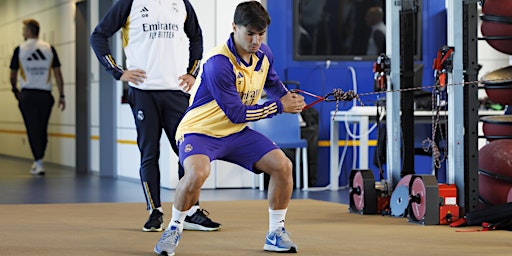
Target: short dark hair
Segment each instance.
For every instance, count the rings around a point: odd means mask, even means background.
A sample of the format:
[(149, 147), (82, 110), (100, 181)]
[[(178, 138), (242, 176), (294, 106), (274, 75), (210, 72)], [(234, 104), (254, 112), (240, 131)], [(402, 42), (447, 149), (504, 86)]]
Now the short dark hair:
[(260, 2), (256, 1), (247, 1), (239, 4), (236, 8), (234, 16), (234, 24), (244, 26), (258, 30), (262, 30), (266, 28), (270, 23), (270, 17), (266, 9), (262, 6)]
[(30, 30), (32, 34), (38, 36), (39, 34), (40, 26), (38, 22), (36, 20), (32, 19), (25, 19), (27, 20), (23, 20), (23, 24)]

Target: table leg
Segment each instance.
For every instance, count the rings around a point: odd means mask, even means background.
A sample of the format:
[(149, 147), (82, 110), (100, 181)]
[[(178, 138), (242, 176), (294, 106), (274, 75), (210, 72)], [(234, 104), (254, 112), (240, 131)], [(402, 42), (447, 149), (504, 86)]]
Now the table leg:
[(330, 135), (330, 190), (335, 191), (337, 191), (339, 187), (338, 163), (339, 159), (339, 148), (338, 144), (339, 136), (339, 122), (331, 120)]

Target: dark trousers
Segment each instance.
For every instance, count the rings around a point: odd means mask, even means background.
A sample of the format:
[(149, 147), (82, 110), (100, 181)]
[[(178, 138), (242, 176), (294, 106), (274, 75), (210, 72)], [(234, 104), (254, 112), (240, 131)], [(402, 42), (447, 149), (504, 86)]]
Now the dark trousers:
[(18, 104), (20, 110), (23, 117), (29, 142), (32, 153), (35, 160), (43, 159), (47, 145), (48, 139), (48, 125), (51, 112), (54, 103), (54, 99), (50, 91), (30, 89), (23, 89), (21, 92)]
[[(130, 104), (134, 118), (137, 132), (137, 141), (141, 156), (140, 171), (141, 180), (147, 203), (147, 210), (161, 207), (160, 192), (160, 171), (158, 162), (160, 154), (160, 140), (162, 133), (162, 129), (166, 134), (174, 151), (178, 156), (178, 150), (175, 139), (175, 135), (177, 127), (181, 119), (189, 104), (190, 95), (181, 91), (163, 90), (141, 90), (130, 87), (128, 93), (128, 103)], [(179, 176), (180, 178), (184, 175), (183, 167), (178, 162), (179, 168)]]

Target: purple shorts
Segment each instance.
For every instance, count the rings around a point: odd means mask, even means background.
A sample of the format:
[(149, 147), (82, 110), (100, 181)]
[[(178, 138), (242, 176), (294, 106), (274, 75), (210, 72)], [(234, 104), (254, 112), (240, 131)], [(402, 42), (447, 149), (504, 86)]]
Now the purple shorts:
[(217, 160), (224, 160), (241, 166), (255, 173), (262, 173), (258, 170), (254, 170), (254, 164), (262, 158), (266, 154), (272, 150), (280, 148), (265, 136), (247, 127), (240, 132), (221, 138), (217, 138), (201, 134), (186, 134), (183, 141), (178, 145), (179, 149), (179, 156), (181, 164), (189, 156), (197, 154), (202, 154), (209, 157), (210, 161)]

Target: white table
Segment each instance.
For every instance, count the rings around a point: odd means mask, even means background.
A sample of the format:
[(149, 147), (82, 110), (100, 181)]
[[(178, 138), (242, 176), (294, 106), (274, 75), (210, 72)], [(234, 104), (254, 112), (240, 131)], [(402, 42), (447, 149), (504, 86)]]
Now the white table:
[[(346, 111), (331, 111), (330, 132), (330, 189), (334, 191), (339, 190), (339, 175), (338, 171), (339, 167), (339, 148), (338, 144), (339, 138), (339, 123), (345, 122), (358, 124), (359, 128), (358, 130), (360, 135), (367, 135), (359, 137), (359, 160), (358, 169), (368, 169), (369, 150), (368, 141), (368, 133), (370, 121), (374, 122), (374, 118), (370, 120), (370, 117), (376, 117), (377, 111), (377, 106), (372, 106), (362, 107), (358, 106)], [(432, 111), (414, 111), (414, 117), (423, 117), (425, 121), (429, 121), (432, 115)], [(479, 116), (503, 115), (505, 111), (489, 111), (479, 111)]]

